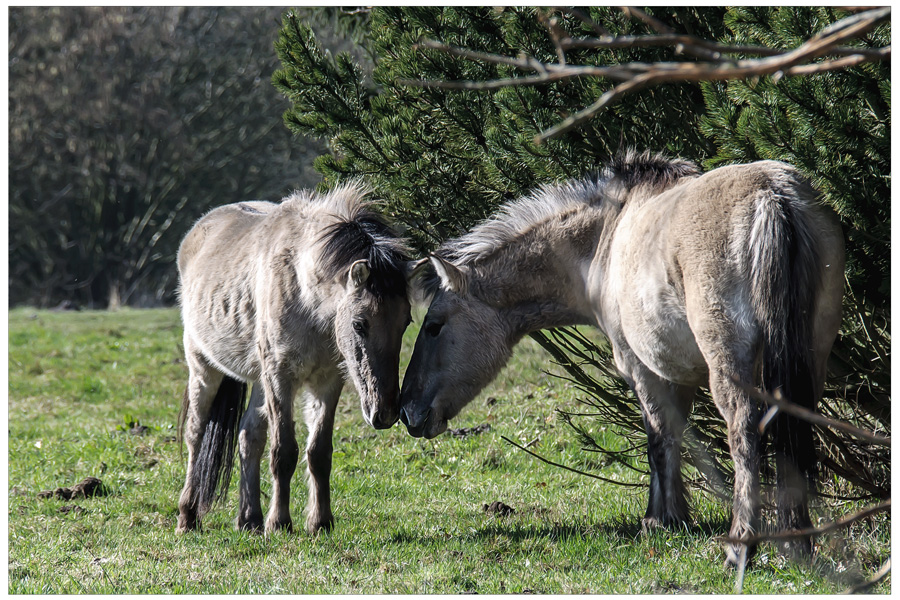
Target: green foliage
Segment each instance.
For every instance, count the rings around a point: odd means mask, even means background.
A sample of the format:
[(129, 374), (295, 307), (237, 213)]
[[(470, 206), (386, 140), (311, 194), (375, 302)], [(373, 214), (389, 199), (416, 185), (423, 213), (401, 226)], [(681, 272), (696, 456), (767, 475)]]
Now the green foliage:
[[(294, 132), (328, 138), (332, 152), (317, 159), (316, 167), (324, 176), (323, 187), (350, 176), (364, 177), (387, 199), (390, 215), (408, 226), (414, 242), (425, 251), (488, 215), (498, 203), (520, 196), (539, 183), (577, 176), (598, 168), (605, 159), (624, 147), (650, 148), (675, 154), (705, 157), (711, 148), (695, 128), (684, 127), (685, 120), (694, 120), (703, 97), (695, 87), (672, 86), (662, 103), (659, 91), (651, 90), (615, 107), (609, 118), (595, 121), (543, 146), (535, 146), (533, 136), (599, 95), (599, 82), (586, 80), (542, 87), (516, 87), (493, 92), (445, 90), (404, 85), (406, 79), (481, 80), (511, 75), (509, 68), (455, 58), (436, 51), (416, 49), (421, 39), (434, 39), (476, 50), (515, 56), (520, 50), (548, 59), (555, 51), (533, 8), (495, 9), (487, 7), (383, 7), (367, 12), (368, 37), (364, 40), (375, 60), (371, 85), (367, 85), (362, 66), (353, 64), (346, 53), (334, 57), (323, 51), (312, 29), (294, 12), (286, 14), (277, 48), (283, 67), (272, 79), (293, 105), (284, 118)], [(644, 30), (611, 9), (597, 9), (596, 14), (617, 31)], [(676, 18), (686, 21), (714, 21), (714, 14), (680, 9)], [(618, 57), (622, 60), (653, 58), (662, 51), (646, 48)], [(600, 64), (610, 55), (579, 52), (572, 58)], [(589, 33), (582, 24), (569, 23), (574, 29)]]

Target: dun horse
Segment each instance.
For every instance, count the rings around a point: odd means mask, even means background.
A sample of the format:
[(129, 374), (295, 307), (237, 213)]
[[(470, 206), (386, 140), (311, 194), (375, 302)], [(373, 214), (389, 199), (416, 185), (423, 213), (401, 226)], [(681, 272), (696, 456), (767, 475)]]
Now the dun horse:
[[(205, 215), (184, 238), (178, 256), (185, 353), (190, 374), (179, 424), (188, 448), (187, 478), (180, 497), (177, 532), (198, 528), (200, 517), (227, 491), (236, 444), (240, 455), (240, 506), (236, 527), (260, 532), (264, 528), (260, 499), (260, 462), (268, 431), (273, 489), (264, 531), (293, 528), (289, 508), (290, 480), (298, 463), (299, 449), (294, 429), (293, 402), (298, 390), (305, 389), (305, 419), (309, 432), (306, 448), (309, 494), (306, 528), (311, 532), (333, 526), (329, 484), (332, 456), (332, 433), (335, 410), (346, 373), (357, 387), (365, 420), (376, 429), (393, 426), (399, 415), (399, 354), (402, 335), (410, 319), (406, 272), (409, 265), (404, 245), (366, 202), (366, 192), (359, 184), (349, 184), (322, 196), (298, 191), (278, 204), (254, 201), (221, 206)], [(247, 384), (254, 383), (248, 409), (242, 412)]]
[[(834, 215), (818, 204), (815, 192), (790, 165), (768, 161), (719, 168), (703, 175), (693, 163), (631, 153), (618, 159), (597, 177), (541, 189), (531, 196), (504, 206), (500, 213), (462, 237), (445, 243), (432, 257), (431, 302), (403, 382), (401, 418), (412, 435), (433, 438), (498, 373), (523, 335), (544, 328), (580, 324), (596, 325), (609, 337), (617, 367), (640, 401), (647, 436), (651, 479), (644, 526), (670, 526), (690, 518), (680, 466), (680, 450), (685, 424), (697, 386), (707, 384), (728, 429), (728, 441), (735, 468), (731, 537), (745, 539), (760, 529), (760, 470), (759, 407), (732, 378), (773, 391), (779, 387), (792, 402), (813, 409), (823, 391), (827, 355), (839, 328), (845, 256), (841, 231)], [(781, 415), (774, 425), (778, 526), (792, 529), (809, 526), (808, 494), (815, 481), (816, 463), (810, 424)], [(740, 544), (726, 547), (728, 564), (738, 564)], [(808, 537), (794, 549), (810, 551)]]

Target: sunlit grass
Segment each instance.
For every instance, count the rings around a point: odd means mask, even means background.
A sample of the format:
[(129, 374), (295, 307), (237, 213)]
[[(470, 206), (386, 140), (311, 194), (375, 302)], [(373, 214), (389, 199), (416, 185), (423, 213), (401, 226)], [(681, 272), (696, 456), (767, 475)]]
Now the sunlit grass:
[[(681, 530), (640, 533), (646, 489), (614, 486), (546, 465), (501, 440), (503, 435), (554, 461), (602, 472), (606, 476), (639, 483), (640, 475), (616, 465), (605, 465), (581, 450), (573, 432), (555, 416), (554, 407), (574, 408), (578, 397), (566, 383), (543, 372), (553, 368), (543, 350), (527, 339), (499, 378), (450, 425), (455, 429), (490, 423), (491, 430), (462, 439), (446, 434), (430, 441), (409, 438), (402, 426), (379, 432), (364, 425), (354, 392), (344, 391), (334, 432), (333, 507), (337, 522), (331, 535), (283, 534), (267, 538), (234, 531), (237, 476), (227, 500), (206, 517), (202, 533), (175, 536), (176, 502), (184, 474), (174, 430), (186, 375), (181, 348), (181, 329), (177, 310), (65, 313), (16, 309), (9, 318), (9, 593), (525, 593), (731, 593), (735, 576), (722, 568), (723, 553), (712, 538), (727, 532), (728, 507), (701, 494), (693, 494), (695, 525)], [(871, 574), (890, 553), (889, 521), (882, 518), (855, 527), (851, 544), (840, 535), (825, 539), (813, 566), (792, 565), (765, 544), (744, 583), (745, 593), (829, 593)], [(110, 494), (89, 499), (38, 499), (38, 492), (73, 485), (89, 475), (101, 478)], [(302, 476), (294, 478), (292, 512), (297, 523), (307, 496)], [(483, 508), (498, 500), (516, 511), (507, 517), (487, 513)], [(404, 366), (416, 332), (416, 324), (406, 334)], [(150, 428), (143, 436), (127, 432), (134, 421)], [(618, 439), (607, 431), (610, 446)]]

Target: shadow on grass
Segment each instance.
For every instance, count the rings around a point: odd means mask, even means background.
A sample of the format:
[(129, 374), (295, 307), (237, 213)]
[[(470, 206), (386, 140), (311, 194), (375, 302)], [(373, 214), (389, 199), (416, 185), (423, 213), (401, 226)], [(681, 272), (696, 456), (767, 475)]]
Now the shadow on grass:
[[(542, 539), (553, 542), (604, 537), (624, 541), (633, 541), (643, 535), (640, 519), (629, 515), (622, 515), (611, 522), (599, 523), (577, 520), (567, 523), (520, 524), (514, 519), (497, 519), (481, 527), (457, 535), (431, 530), (427, 532), (403, 531), (394, 534), (391, 538), (392, 542), (430, 545), (436, 542), (445, 542), (455, 539), (459, 541), (471, 540), (480, 541), (499, 538), (505, 538), (513, 542), (520, 542), (526, 540)], [(731, 522), (724, 519), (717, 519), (690, 524), (677, 529), (663, 529), (652, 532), (648, 535), (670, 535), (684, 533), (692, 537), (711, 537), (727, 534)]]

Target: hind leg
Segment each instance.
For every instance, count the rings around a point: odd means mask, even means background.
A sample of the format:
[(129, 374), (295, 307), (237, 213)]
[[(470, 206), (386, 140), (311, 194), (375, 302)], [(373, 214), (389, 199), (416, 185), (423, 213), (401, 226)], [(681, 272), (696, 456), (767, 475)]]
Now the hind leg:
[[(731, 377), (732, 372), (742, 381), (750, 381), (750, 369), (735, 366), (730, 368), (719, 367), (711, 370), (710, 387), (715, 404), (726, 422), (729, 447), (734, 466), (733, 515), (729, 537), (736, 539), (745, 539), (759, 532), (760, 508), (760, 437), (758, 431), (760, 411), (753, 400), (735, 384)], [(739, 566), (743, 544), (726, 544), (726, 566)], [(757, 548), (753, 545), (747, 547), (747, 559), (751, 559)]]
[(200, 446), (202, 442), (203, 434), (208, 422), (212, 403), (224, 376), (221, 372), (211, 366), (193, 345), (186, 334), (184, 340), (186, 361), (189, 369), (189, 379), (185, 394), (183, 410), (183, 439), (187, 448), (188, 456), (185, 482), (178, 504), (179, 511), (176, 532), (181, 533), (195, 529), (199, 526), (198, 507), (198, 493), (195, 474)]
[(267, 426), (262, 385), (255, 384), (252, 390), (248, 408), (241, 420), (238, 441), (240, 460), (240, 488), (239, 511), (236, 523), (236, 529), (257, 532), (263, 532), (263, 517), (260, 498), (260, 464), (267, 437)]
[(307, 507), (306, 527), (309, 532), (314, 533), (321, 529), (327, 531), (332, 529), (334, 520), (331, 509), (330, 490), (330, 476), (332, 465), (332, 436), (335, 411), (344, 382), (339, 371), (320, 373), (309, 384), (305, 400), (305, 417), (308, 430), (308, 437), (306, 449), (309, 495)]
[[(750, 384), (755, 381), (756, 363), (759, 346), (758, 335), (751, 320), (745, 318), (745, 311), (739, 297), (715, 301), (703, 290), (686, 295), (689, 321), (696, 342), (709, 369), (709, 387), (715, 406), (726, 422), (728, 444), (734, 468), (732, 523), (728, 537), (735, 539), (746, 539), (758, 533), (760, 521), (760, 435), (758, 429), (761, 411), (757, 404), (734, 380)], [(726, 547), (726, 566), (740, 566), (742, 550), (746, 547), (746, 560), (750, 560), (755, 552), (756, 546), (730, 542)]]

